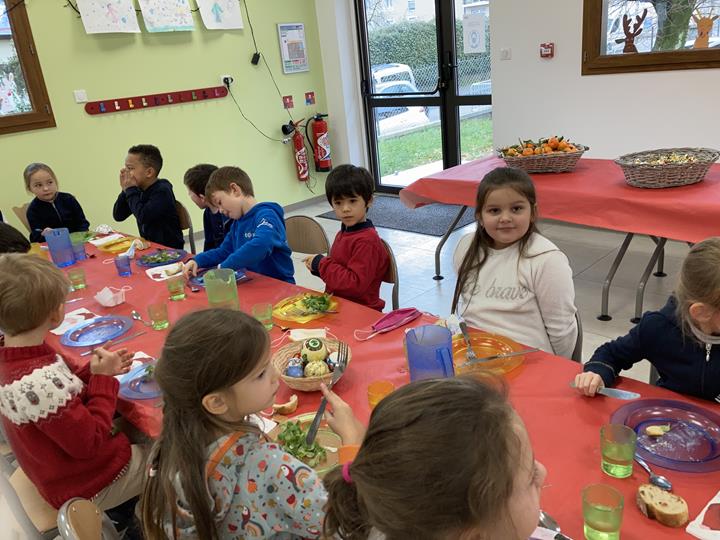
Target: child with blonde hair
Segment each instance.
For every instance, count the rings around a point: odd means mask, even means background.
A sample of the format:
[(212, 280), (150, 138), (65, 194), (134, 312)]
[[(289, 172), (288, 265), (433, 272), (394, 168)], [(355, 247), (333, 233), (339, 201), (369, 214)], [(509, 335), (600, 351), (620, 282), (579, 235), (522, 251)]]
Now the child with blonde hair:
[(140, 494), (143, 473), (144, 453), (140, 446), (132, 445), (123, 433), (112, 434), (119, 382), (113, 376), (129, 371), (132, 355), (123, 349), (113, 352), (98, 348), (84, 367), (74, 372), (57, 352), (45, 342), (48, 331), (62, 323), (64, 316), (64, 302), (70, 286), (63, 273), (46, 259), (26, 254), (0, 254), (0, 328), (5, 332), (4, 343), (0, 348), (0, 417), (5, 434), (19, 464), (45, 500), (56, 509), (73, 496), (91, 499), (104, 511), (116, 507)]
[(522, 421), (509, 404), (503, 392), (486, 382), (473, 378), (419, 380), (399, 389), (380, 402), (373, 411), (365, 437), (353, 461), (328, 473), (324, 480), (329, 494), (324, 534), (326, 538), (350, 540), (414, 538), (432, 540), (487, 538), (509, 540), (526, 540), (537, 527), (540, 505), (540, 492), (546, 476), (545, 467), (534, 458), (529, 438)]
[[(180, 319), (169, 333), (155, 370), (155, 379), (163, 393), (163, 430), (151, 453), (150, 471), (142, 499), (142, 512), (146, 538), (152, 540), (201, 538), (208, 540), (238, 538), (319, 538), (322, 530), (326, 493), (314, 470), (284, 451), (277, 443), (267, 442), (250, 416), (272, 406), (279, 384), (279, 375), (270, 361), (270, 338), (261, 323), (242, 312), (223, 309), (210, 309), (189, 314)], [(328, 420), (346, 445), (358, 445), (365, 430), (353, 416), (348, 406), (334, 394), (324, 389), (333, 411)], [(341, 456), (353, 453), (353, 446), (340, 448)]]
[(85, 217), (83, 210), (76, 198), (69, 193), (59, 191), (57, 178), (53, 170), (47, 165), (43, 163), (30, 163), (23, 172), (26, 190), (34, 194), (35, 198), (31, 202), (26, 213), (31, 232), (30, 237), (30, 242), (45, 242), (43, 234), (55, 228), (68, 228), (69, 232), (88, 231), (89, 223)]
[(454, 261), (458, 276), (451, 309), (463, 317), (468, 324), (477, 328), (509, 337), (521, 343), (560, 356), (571, 357), (578, 334), (572, 274), (567, 258), (552, 242), (538, 233), (535, 223), (538, 215), (534, 185), (528, 174), (518, 169), (504, 167), (495, 169), (486, 175), (478, 187), (476, 202), (477, 230), (460, 239), (454, 255)]
[(594, 396), (600, 388), (612, 385), (619, 374), (645, 358), (656, 368), (660, 376), (656, 384), (677, 392), (720, 402), (720, 237), (711, 237), (694, 245), (684, 260), (676, 289), (662, 309), (645, 313), (638, 324), (627, 334), (598, 348), (575, 380), (578, 391), (587, 396)]

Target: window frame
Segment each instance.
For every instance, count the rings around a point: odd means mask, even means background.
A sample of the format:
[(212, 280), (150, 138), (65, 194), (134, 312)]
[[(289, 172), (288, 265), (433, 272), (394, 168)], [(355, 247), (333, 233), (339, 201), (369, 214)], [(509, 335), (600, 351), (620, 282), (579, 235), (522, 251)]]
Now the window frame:
[(600, 47), (602, 33), (606, 31), (603, 24), (604, 20), (604, 2), (600, 0), (583, 0), (583, 22), (581, 68), (581, 75), (678, 70), (720, 68), (720, 48), (697, 50), (670, 51), (629, 54), (609, 55), (601, 54)]
[(30, 130), (47, 128), (56, 126), (55, 120), (33, 38), (24, 0), (5, 0), (5, 7), (10, 24), (11, 34), (22, 70), (31, 103), (33, 108), (31, 112), (10, 115), (0, 116), (0, 135)]

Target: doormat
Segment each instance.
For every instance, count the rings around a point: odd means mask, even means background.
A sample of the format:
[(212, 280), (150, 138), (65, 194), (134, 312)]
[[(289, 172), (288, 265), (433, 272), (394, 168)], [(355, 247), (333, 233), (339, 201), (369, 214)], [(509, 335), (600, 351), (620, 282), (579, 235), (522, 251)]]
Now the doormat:
[[(443, 236), (461, 208), (459, 205), (432, 204), (414, 209), (407, 208), (398, 197), (375, 194), (371, 208), (368, 212), (368, 217), (376, 227), (381, 227), (440, 237)], [(456, 226), (454, 230), (474, 222), (474, 209), (468, 207), (463, 216)], [(338, 220), (334, 212), (330, 211), (317, 216), (322, 218)]]

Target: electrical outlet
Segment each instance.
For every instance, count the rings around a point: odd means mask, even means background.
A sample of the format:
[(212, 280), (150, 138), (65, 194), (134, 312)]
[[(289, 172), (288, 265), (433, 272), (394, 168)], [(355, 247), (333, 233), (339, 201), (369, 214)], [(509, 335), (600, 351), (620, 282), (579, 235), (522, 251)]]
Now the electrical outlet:
[(500, 51), (500, 60), (511, 60), (512, 56), (512, 52), (510, 48), (502, 48)]
[(83, 89), (73, 90), (74, 98), (76, 103), (84, 103), (88, 101), (87, 94), (85, 90)]
[(228, 88), (230, 87), (230, 86), (234, 81), (233, 77), (230, 75), (225, 74), (227, 75), (221, 75), (220, 80), (222, 85)]

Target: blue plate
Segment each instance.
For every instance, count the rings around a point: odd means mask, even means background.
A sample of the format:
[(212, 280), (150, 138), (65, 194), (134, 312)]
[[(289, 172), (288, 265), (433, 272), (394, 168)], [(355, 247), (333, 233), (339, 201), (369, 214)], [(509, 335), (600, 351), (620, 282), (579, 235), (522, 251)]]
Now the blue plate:
[(132, 327), (133, 320), (127, 317), (115, 316), (103, 316), (82, 323), (68, 330), (61, 336), (60, 341), (62, 345), (73, 347), (88, 347), (98, 345), (104, 343), (109, 340), (114, 339), (125, 333)]
[[(136, 258), (136, 265), (139, 266), (149, 268), (170, 264), (181, 261), (187, 254), (187, 252), (181, 249), (159, 249), (154, 252), (142, 255)], [(151, 259), (159, 254), (164, 253), (171, 257), (167, 260), (155, 261)]]
[[(611, 423), (625, 424), (637, 432), (637, 453), (648, 462), (668, 469), (689, 472), (711, 472), (720, 470), (720, 415), (702, 407), (687, 402), (664, 399), (640, 399), (620, 407), (611, 416)], [(659, 437), (652, 437), (646, 434), (645, 429), (654, 425), (669, 425), (671, 430)]]
[[(189, 284), (201, 287), (205, 287), (204, 278), (204, 274), (211, 269), (206, 269), (199, 272), (197, 276), (195, 276), (189, 279)], [(246, 275), (244, 271), (240, 270), (236, 270), (235, 273), (236, 283), (242, 283), (253, 279)]]
[(125, 398), (139, 400), (156, 398), (162, 394), (156, 382), (152, 377), (148, 378), (146, 371), (148, 367), (155, 367), (155, 360), (136, 367), (125, 375), (120, 383), (119, 394)]

